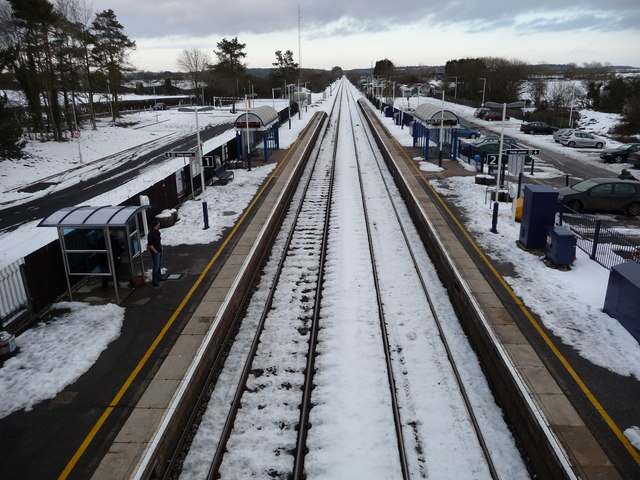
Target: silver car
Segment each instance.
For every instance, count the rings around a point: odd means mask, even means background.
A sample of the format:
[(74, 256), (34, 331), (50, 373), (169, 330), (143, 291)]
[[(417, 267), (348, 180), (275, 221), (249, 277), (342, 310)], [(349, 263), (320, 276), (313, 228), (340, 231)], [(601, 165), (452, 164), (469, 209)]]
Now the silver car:
[(560, 141), (563, 145), (571, 147), (589, 147), (602, 148), (606, 145), (606, 141), (591, 134), (583, 131), (576, 130), (562, 136), (561, 135)]
[(562, 135), (567, 135), (572, 132), (577, 130), (579, 129), (569, 128), (561, 128), (553, 133), (553, 138), (555, 142), (560, 143)]

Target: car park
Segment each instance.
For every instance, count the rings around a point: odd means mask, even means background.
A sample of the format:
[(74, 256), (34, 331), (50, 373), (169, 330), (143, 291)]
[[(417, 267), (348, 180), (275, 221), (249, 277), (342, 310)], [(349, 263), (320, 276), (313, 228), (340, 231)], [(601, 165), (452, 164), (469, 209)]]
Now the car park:
[(544, 122), (539, 122), (523, 122), (520, 127), (520, 131), (529, 134), (552, 134), (559, 129)]
[(477, 108), (474, 112), (474, 116), (478, 118), (482, 118), (485, 114), (491, 111), (491, 109), (484, 107), (479, 107), (481, 108)]
[(631, 216), (640, 216), (640, 181), (632, 180), (625, 180), (614, 178), (591, 178), (583, 181), (569, 187), (564, 187), (559, 190), (559, 202), (574, 211), (621, 212)]
[(461, 138), (466, 138), (475, 139), (480, 137), (481, 133), (477, 130), (471, 128), (463, 124), (459, 124), (458, 133), (458, 137)]
[(600, 154), (600, 158), (606, 163), (618, 163), (627, 162), (628, 158), (632, 153), (640, 151), (640, 143), (631, 143), (629, 144), (622, 144), (615, 148), (603, 150)]
[[(483, 115), (482, 119), (490, 121), (497, 121), (502, 120), (502, 113), (495, 112), (493, 111), (489, 111)], [(509, 120), (510, 116), (506, 115), (504, 120)]]
[(606, 145), (606, 141), (590, 133), (578, 130), (573, 131), (561, 136), (560, 143), (569, 147), (589, 147), (602, 148)]

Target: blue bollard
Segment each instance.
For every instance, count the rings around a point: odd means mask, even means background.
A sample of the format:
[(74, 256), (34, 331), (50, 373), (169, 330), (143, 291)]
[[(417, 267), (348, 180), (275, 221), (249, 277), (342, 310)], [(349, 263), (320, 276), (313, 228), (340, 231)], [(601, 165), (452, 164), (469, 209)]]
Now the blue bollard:
[[(490, 231), (492, 233), (498, 233), (497, 229), (498, 209), (499, 205), (497, 201), (496, 201), (495, 201), (493, 206), (492, 225)], [(497, 200), (498, 191), (496, 189), (496, 200)]]
[(202, 202), (203, 213), (204, 223), (204, 227), (203, 229), (205, 230), (209, 228), (209, 222), (208, 215), (207, 202), (205, 201)]

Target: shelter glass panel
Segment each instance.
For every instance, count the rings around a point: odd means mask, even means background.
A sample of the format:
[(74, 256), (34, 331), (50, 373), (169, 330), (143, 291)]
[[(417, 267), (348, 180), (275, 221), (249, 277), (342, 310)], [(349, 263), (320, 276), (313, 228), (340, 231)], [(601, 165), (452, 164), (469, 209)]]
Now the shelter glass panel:
[(75, 250), (96, 251), (94, 250), (106, 251), (105, 233), (103, 229), (88, 229), (80, 228), (76, 229), (70, 228), (63, 229), (64, 243), (65, 250)]
[(69, 272), (71, 275), (104, 274), (109, 274), (109, 264), (107, 252), (67, 252), (67, 256), (69, 267)]

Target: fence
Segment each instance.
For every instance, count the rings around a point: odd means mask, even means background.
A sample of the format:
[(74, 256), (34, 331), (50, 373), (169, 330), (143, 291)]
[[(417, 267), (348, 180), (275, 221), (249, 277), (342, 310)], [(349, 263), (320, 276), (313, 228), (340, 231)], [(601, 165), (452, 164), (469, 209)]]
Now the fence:
[(626, 261), (635, 261), (640, 262), (640, 240), (634, 240), (629, 236), (624, 235), (614, 229), (603, 224), (602, 220), (589, 215), (581, 214), (565, 206), (559, 208), (559, 224), (563, 225), (577, 234), (577, 246), (591, 257), (590, 258), (608, 269)]
[(7, 322), (16, 314), (27, 307), (29, 303), (28, 296), (26, 291), (22, 267), (24, 264), (24, 260), (20, 259), (0, 270), (0, 326), (4, 327)]

